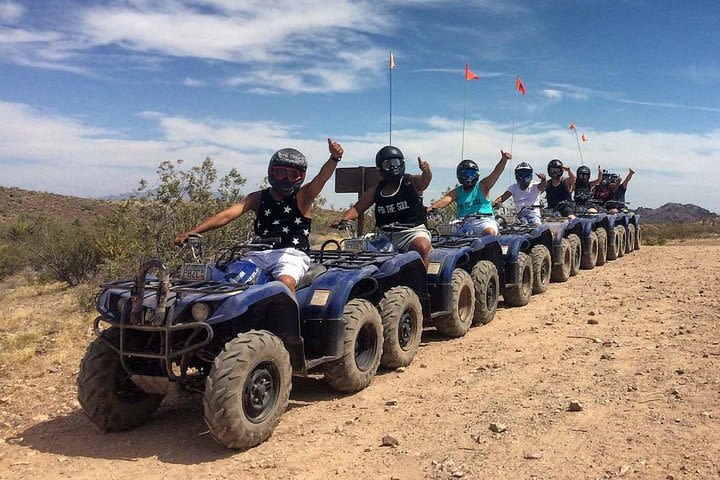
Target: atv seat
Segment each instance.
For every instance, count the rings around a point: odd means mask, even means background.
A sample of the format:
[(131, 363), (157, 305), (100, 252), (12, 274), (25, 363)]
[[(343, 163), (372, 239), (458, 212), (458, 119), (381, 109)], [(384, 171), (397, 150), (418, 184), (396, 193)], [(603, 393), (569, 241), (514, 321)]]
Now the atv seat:
[(296, 289), (301, 289), (310, 285), (316, 278), (327, 270), (327, 269), (324, 265), (316, 263), (312, 263), (307, 272), (301, 278), (297, 284)]

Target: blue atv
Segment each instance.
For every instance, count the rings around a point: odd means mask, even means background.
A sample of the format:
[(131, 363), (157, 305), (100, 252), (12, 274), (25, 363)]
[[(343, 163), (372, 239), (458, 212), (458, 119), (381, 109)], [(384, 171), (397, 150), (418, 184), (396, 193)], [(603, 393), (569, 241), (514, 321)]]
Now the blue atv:
[[(167, 393), (203, 392), (204, 418), (214, 439), (230, 448), (250, 448), (268, 439), (288, 404), (292, 376), (322, 371), (327, 382), (339, 391), (352, 392), (365, 388), (375, 376), (383, 351), (383, 322), (374, 302), (382, 285), (376, 273), (383, 268), (380, 262), (358, 263), (348, 269), (316, 262), (298, 283), (296, 296), (287, 287), (241, 257), (244, 251), (272, 248), (273, 239), (262, 239), (233, 247), (213, 265), (204, 262), (201, 254), (198, 262), (184, 265), (173, 279), (159, 260), (144, 262), (135, 278), (106, 284), (97, 298), (98, 317), (93, 326), (97, 338), (91, 343), (81, 363), (78, 379), (78, 398), (86, 416), (102, 431), (125, 430), (142, 424), (154, 413)], [(414, 262), (385, 266), (387, 277), (409, 275), (425, 269), (418, 255)], [(196, 237), (189, 239), (193, 255), (202, 242)]]
[(640, 235), (639, 216), (629, 209), (626, 203), (615, 201), (609, 201), (605, 203), (605, 208), (609, 210), (618, 211), (615, 214), (617, 226), (622, 227), (621, 231), (624, 236), (624, 242), (619, 245), (619, 249), (623, 249), (625, 254), (630, 253), (634, 250), (640, 248)]
[[(473, 281), (472, 266), (468, 263), (470, 256), (465, 250), (454, 248), (439, 248), (431, 251), (428, 269), (425, 275), (416, 275), (426, 281), (426, 290), (429, 296), (429, 310), (424, 317), (423, 326), (434, 326), (439, 333), (451, 337), (462, 337), (474, 322), (489, 321), (494, 315), (497, 291), (496, 282), (490, 271), (482, 272), (480, 268), (475, 274), (479, 280), (481, 275), (487, 285), (483, 288), (482, 298), (489, 298), (490, 306), (485, 316), (476, 317), (476, 289)], [(343, 250), (352, 252), (387, 253), (397, 254), (391, 241), (391, 235), (415, 226), (396, 223), (379, 228), (374, 232), (361, 237), (356, 237), (351, 222), (344, 221), (337, 227), (345, 228), (349, 237), (341, 242)], [(417, 254), (416, 252), (409, 252), (402, 255)]]
[[(447, 290), (451, 284), (453, 292), (461, 291), (456, 285), (469, 274), (475, 293), (475, 308), (472, 324), (487, 324), (494, 318), (500, 295), (505, 289), (502, 248), (496, 236), (477, 236), (462, 227), (462, 222), (455, 221), (450, 223), (441, 223), (431, 230), (433, 234), (432, 241), (433, 249), (430, 254), (430, 271), (434, 271), (433, 265), (438, 264), (438, 275), (431, 279), (431, 292), (435, 291), (436, 295), (431, 294), (431, 298), (441, 299), (448, 298)], [(445, 294), (441, 293), (438, 289), (446, 289)]]
[(500, 222), (499, 242), (502, 247), (503, 259), (505, 274), (505, 284), (503, 296), (505, 302), (508, 306), (515, 307), (527, 305), (532, 294), (540, 294), (546, 291), (553, 273), (552, 252), (553, 242), (552, 233), (546, 225), (536, 226), (525, 223), (517, 223), (509, 224)]

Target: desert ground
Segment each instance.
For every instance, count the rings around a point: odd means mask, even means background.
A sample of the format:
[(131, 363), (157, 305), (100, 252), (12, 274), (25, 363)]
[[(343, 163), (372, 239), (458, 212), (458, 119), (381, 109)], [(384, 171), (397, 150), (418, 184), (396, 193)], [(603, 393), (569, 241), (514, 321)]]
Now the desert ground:
[[(61, 287), (4, 283), (0, 299), (0, 338), (11, 352), (0, 353), (0, 478), (187, 479), (290, 479), (362, 478), (373, 479), (599, 479), (619, 477), (645, 479), (720, 479), (720, 241), (647, 247), (555, 285), (521, 309), (500, 308), (492, 323), (472, 329), (463, 339), (447, 340), (427, 329), (416, 360), (403, 371), (381, 372), (366, 390), (349, 396), (332, 393), (319, 378), (295, 378), (289, 407), (269, 441), (245, 452), (230, 451), (212, 441), (203, 422), (199, 397), (169, 399), (149, 423), (132, 431), (100, 435), (80, 412), (75, 384), (79, 361), (91, 336), (89, 328), (93, 315), (80, 315), (73, 305), (74, 297)], [(572, 412), (570, 402), (581, 404)]]

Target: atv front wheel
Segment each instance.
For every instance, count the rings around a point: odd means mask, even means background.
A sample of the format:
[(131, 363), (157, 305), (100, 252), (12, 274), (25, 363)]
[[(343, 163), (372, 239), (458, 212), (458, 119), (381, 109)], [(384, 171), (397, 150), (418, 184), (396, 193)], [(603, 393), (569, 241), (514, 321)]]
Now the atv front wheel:
[(620, 244), (621, 246), (623, 241), (619, 227), (615, 226), (612, 232), (608, 232), (608, 247), (607, 260), (616, 260), (619, 256)]
[(558, 265), (553, 265), (551, 280), (554, 282), (566, 282), (570, 276), (570, 271), (572, 264), (572, 250), (568, 239), (562, 238), (560, 252), (559, 252), (561, 263)]
[(608, 240), (607, 231), (603, 228), (599, 228), (593, 233), (596, 233), (598, 241), (598, 252), (597, 259), (595, 265), (597, 266), (601, 266), (605, 264), (607, 260), (608, 250)]
[(419, 298), (409, 287), (399, 286), (391, 289), (385, 293), (379, 304), (380, 315), (382, 319), (384, 340), (381, 361), (381, 365), (389, 369), (410, 365), (419, 347), (421, 340), (423, 321), (423, 313)]
[(381, 360), (383, 345), (383, 327), (380, 315), (376, 307), (366, 299), (353, 299), (345, 305), (343, 319), (345, 323), (343, 344), (344, 348), (342, 356), (338, 359), (325, 364), (324, 371), (324, 379), (334, 389), (344, 392), (354, 392), (362, 390), (370, 384), (376, 373)]
[(476, 293), (471, 276), (465, 271), (457, 267), (453, 272), (452, 281), (452, 310), (450, 314), (437, 319), (435, 323), (437, 331), (444, 335), (455, 338), (464, 336), (472, 324), (476, 305)]
[(533, 269), (531, 257), (523, 252), (519, 252), (515, 269), (515, 279), (517, 283), (512, 285), (506, 286), (504, 297), (505, 303), (512, 307), (520, 307), (528, 304), (532, 293), (533, 285)]
[[(115, 351), (102, 338), (97, 338), (91, 342), (81, 363), (77, 380), (78, 400), (86, 416), (103, 432), (127, 430), (143, 424), (159, 407), (165, 395), (147, 393), (134, 383), (121, 365), (120, 354)], [(119, 344), (120, 331), (116, 328), (111, 328), (101, 333), (108, 343)]]
[(279, 421), (287, 406), (291, 387), (291, 378), (292, 370), (289, 355), (280, 338), (265, 330), (254, 330), (246, 333), (241, 333), (225, 344), (222, 352), (216, 356), (206, 381), (203, 403), (205, 421), (214, 439), (229, 448), (244, 449), (258, 445), (269, 438)]
[(473, 268), (471, 272), (471, 277), (474, 285), (475, 293), (475, 308), (473, 321), (473, 325), (482, 324), (486, 324), (493, 320), (497, 309), (500, 289), (499, 276), (496, 266), (491, 261), (485, 260), (480, 260)]
[(634, 250), (639, 250), (641, 246), (641, 229), (639, 224), (636, 226)]
[(550, 251), (543, 245), (535, 245), (531, 251), (531, 256), (533, 271), (533, 283), (532, 294), (539, 294), (544, 293), (547, 289), (549, 284), (552, 267), (552, 263)]
[(581, 269), (593, 269), (597, 263), (598, 255), (599, 251), (598, 240), (598, 236), (595, 231), (590, 232), (588, 248), (582, 251), (582, 257), (580, 265)]

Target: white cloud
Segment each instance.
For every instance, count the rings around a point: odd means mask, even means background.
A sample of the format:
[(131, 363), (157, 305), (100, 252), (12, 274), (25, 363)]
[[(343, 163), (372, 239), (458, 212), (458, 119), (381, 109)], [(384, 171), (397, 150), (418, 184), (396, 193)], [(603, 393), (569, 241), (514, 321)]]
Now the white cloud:
[(10, 1), (0, 2), (0, 23), (16, 23), (24, 15), (25, 11), (25, 7), (18, 3)]
[[(301, 138), (297, 126), (265, 122), (239, 122), (228, 119), (194, 119), (157, 112), (141, 112), (137, 116), (160, 127), (161, 136), (153, 140), (134, 140), (119, 132), (87, 124), (74, 119), (45, 113), (23, 104), (0, 103), (0, 162), (4, 184), (76, 195), (103, 195), (131, 191), (141, 177), (152, 178), (154, 170), (161, 161), (182, 158), (190, 165), (212, 156), (221, 173), (238, 166), (251, 186), (259, 184), (265, 174), (268, 159), (274, 150), (288, 146), (302, 150), (310, 160), (310, 175), (316, 173), (328, 155), (325, 138)], [(637, 171), (627, 197), (633, 204), (654, 207), (669, 201), (696, 204), (720, 212), (720, 198), (716, 193), (720, 169), (720, 128), (706, 134), (589, 130), (590, 141), (582, 144), (584, 160), (593, 168), (598, 164), (624, 175), (630, 166)], [(413, 120), (413, 128), (400, 126), (393, 133), (393, 140), (406, 154), (409, 172), (417, 172), (415, 158), (420, 155), (430, 163), (436, 173), (427, 198), (437, 198), (443, 189), (453, 184), (455, 166), (460, 159), (461, 122), (437, 116)], [(537, 124), (518, 124), (514, 138), (514, 164), (525, 160), (543, 172), (548, 160), (557, 157), (576, 169), (579, 164), (576, 140), (566, 125)], [(509, 148), (510, 125), (471, 118), (466, 124), (464, 156), (477, 161), (483, 172), (489, 172), (500, 157), (499, 150)], [(350, 138), (338, 138), (347, 152), (341, 166), (374, 165), (374, 154), (387, 140), (386, 132), (367, 132)], [(353, 200), (350, 195), (334, 195), (332, 181), (323, 192), (335, 205), (346, 205)], [(510, 173), (506, 171), (492, 194), (508, 186)]]
[(207, 84), (205, 81), (189, 77), (186, 77), (183, 81), (183, 85), (190, 87), (199, 87), (204, 86)]
[(541, 93), (546, 97), (551, 100), (554, 101), (558, 101), (562, 99), (563, 98), (563, 94), (561, 91), (553, 89), (544, 89)]

